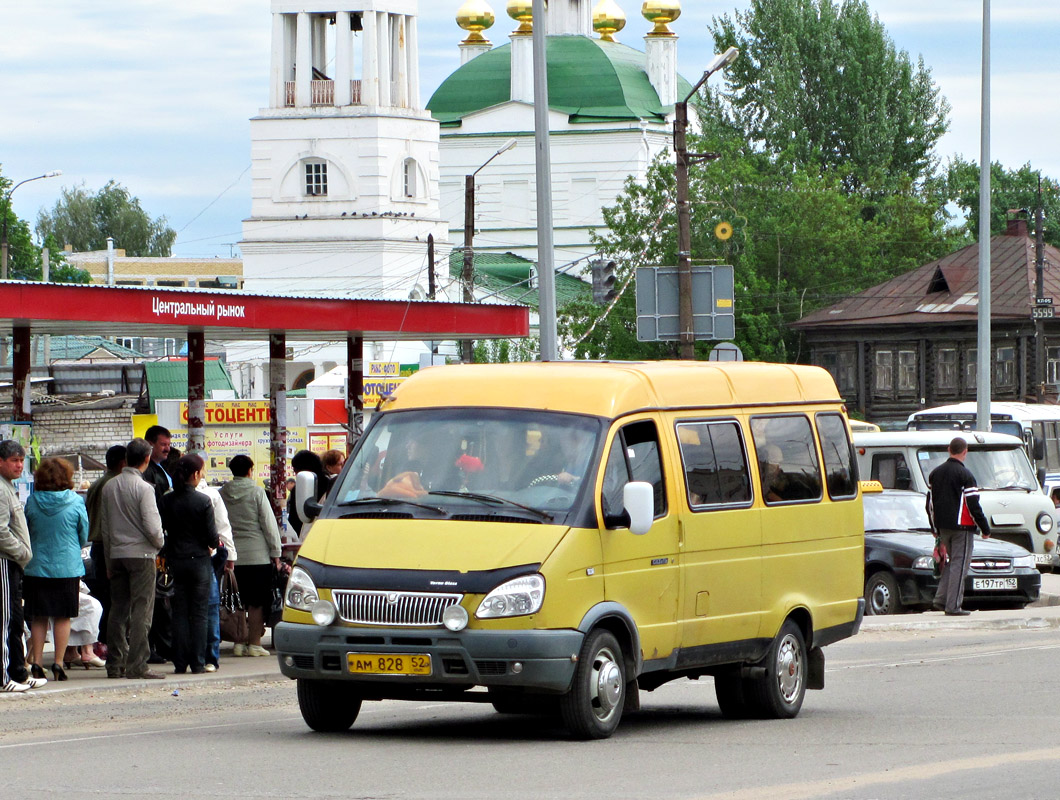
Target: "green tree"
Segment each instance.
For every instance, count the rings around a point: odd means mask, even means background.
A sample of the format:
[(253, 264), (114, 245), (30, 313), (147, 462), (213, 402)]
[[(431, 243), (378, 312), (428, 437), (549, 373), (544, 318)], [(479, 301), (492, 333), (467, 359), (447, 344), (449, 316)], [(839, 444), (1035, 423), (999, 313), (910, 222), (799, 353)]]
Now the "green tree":
[[(1007, 210), (1026, 209), (1029, 217), (1029, 228), (1033, 233), (1035, 212), (1038, 204), (1039, 177), (1041, 180), (1041, 194), (1044, 218), (1047, 222), (1043, 227), (1043, 240), (1050, 245), (1060, 246), (1060, 227), (1048, 223), (1060, 220), (1060, 181), (1043, 176), (1028, 163), (1015, 170), (1006, 169), (995, 161), (991, 166), (991, 234), (996, 235), (1005, 231)], [(977, 163), (957, 157), (950, 161), (946, 175), (946, 197), (961, 208), (965, 216), (964, 231), (970, 241), (977, 240), (979, 221), (980, 169)]]
[(711, 27), (718, 53), (730, 46), (738, 47), (742, 54), (725, 72), (727, 87), (720, 92), (735, 125), (758, 148), (793, 171), (815, 165), (834, 174), (848, 192), (872, 185), (885, 191), (908, 176), (917, 179), (929, 176), (937, 166), (933, 150), (947, 128), (948, 103), (941, 96), (921, 58), (915, 67), (906, 52), (897, 49), (864, 0), (751, 0), (748, 10), (715, 18)]
[(104, 250), (108, 236), (130, 256), (169, 256), (177, 233), (167, 226), (165, 217), (151, 219), (141, 206), (138, 198), (131, 196), (128, 189), (111, 180), (95, 194), (88, 192), (83, 185), (63, 190), (61, 198), (50, 212), (42, 210), (38, 216), (36, 227), (37, 235), (43, 239), (52, 236), (77, 251)]
[[(9, 278), (17, 280), (33, 280), (38, 281), (42, 279), (42, 249), (34, 243), (28, 223), (18, 218), (7, 199), (6, 193), (10, 190), (11, 181), (0, 175), (0, 197), (4, 198), (4, 202), (0, 205), (0, 213), (4, 214), (9, 248)], [(60, 245), (52, 238), (46, 238), (43, 245), (49, 248), (50, 281), (62, 283), (87, 283), (91, 280), (89, 272), (70, 266), (64, 256)]]

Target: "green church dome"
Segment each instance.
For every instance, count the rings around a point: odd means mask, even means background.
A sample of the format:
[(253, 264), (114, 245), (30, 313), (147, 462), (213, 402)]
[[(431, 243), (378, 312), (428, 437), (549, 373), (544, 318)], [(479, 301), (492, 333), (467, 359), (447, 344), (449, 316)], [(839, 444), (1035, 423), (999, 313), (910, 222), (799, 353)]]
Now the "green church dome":
[[(663, 122), (674, 107), (662, 105), (646, 73), (646, 54), (626, 45), (582, 36), (551, 36), (547, 40), (549, 108), (569, 115), (571, 123), (596, 123), (647, 119)], [(492, 49), (461, 66), (440, 85), (426, 106), (443, 127), (457, 127), (464, 116), (511, 100), (511, 44)], [(678, 76), (678, 94), (683, 98), (691, 89), (691, 84)]]

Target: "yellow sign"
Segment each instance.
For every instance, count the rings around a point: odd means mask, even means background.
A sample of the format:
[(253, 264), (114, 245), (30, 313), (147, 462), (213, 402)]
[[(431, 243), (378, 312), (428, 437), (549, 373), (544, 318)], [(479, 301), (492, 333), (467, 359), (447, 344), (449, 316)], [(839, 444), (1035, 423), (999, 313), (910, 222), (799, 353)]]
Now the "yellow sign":
[(365, 378), (363, 386), (364, 390), (363, 395), (363, 401), (366, 409), (374, 408), (379, 402), (394, 392), (400, 384), (404, 382), (405, 378), (396, 377), (388, 378)]
[(400, 362), (369, 362), (368, 377), (396, 377), (400, 375)]
[(718, 299), (716, 302), (716, 307), (721, 308), (733, 308), (733, 299)]
[[(271, 419), (270, 410), (270, 405), (268, 401), (252, 401), (225, 400), (221, 401), (206, 401), (205, 420), (205, 425), (256, 425), (260, 424), (269, 425)], [(181, 402), (181, 419), (186, 425), (188, 422), (188, 402)]]

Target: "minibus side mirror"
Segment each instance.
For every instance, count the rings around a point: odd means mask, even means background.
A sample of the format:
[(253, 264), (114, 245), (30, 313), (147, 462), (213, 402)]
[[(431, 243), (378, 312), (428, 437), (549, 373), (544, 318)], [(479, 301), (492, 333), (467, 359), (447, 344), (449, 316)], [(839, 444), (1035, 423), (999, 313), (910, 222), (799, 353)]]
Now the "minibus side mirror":
[(317, 477), (315, 473), (307, 471), (297, 473), (295, 490), (296, 508), (304, 521), (314, 520), (320, 513), (322, 506), (317, 500)]
[(634, 535), (644, 535), (651, 529), (654, 517), (654, 487), (649, 482), (634, 481), (626, 484), (623, 489), (623, 503), (630, 520), (629, 529)]
[(1046, 476), (1047, 472), (1045, 466), (1039, 466), (1036, 471), (1036, 475), (1039, 485), (1044, 489), (1046, 485)]

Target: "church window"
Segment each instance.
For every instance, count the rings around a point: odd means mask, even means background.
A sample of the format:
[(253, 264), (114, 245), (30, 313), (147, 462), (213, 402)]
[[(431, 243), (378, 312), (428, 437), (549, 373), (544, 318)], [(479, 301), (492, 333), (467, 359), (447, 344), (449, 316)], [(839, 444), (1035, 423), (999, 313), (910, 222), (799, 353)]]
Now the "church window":
[(326, 162), (318, 161), (310, 161), (305, 163), (305, 192), (307, 196), (325, 196), (328, 194), (327, 187), (327, 166)]
[(414, 198), (418, 196), (417, 177), (417, 165), (415, 160), (411, 158), (406, 158), (403, 164), (403, 196), (406, 198)]

